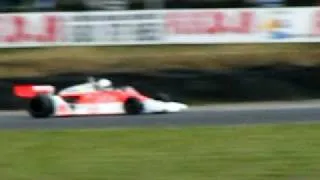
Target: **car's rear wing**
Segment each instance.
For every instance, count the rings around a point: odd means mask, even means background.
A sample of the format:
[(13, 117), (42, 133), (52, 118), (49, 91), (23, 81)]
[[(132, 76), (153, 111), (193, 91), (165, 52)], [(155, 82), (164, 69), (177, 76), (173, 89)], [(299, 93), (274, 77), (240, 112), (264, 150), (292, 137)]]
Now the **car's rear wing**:
[(15, 96), (22, 98), (32, 98), (40, 94), (51, 94), (55, 93), (55, 87), (51, 85), (38, 85), (22, 84), (18, 84), (13, 86), (13, 92)]

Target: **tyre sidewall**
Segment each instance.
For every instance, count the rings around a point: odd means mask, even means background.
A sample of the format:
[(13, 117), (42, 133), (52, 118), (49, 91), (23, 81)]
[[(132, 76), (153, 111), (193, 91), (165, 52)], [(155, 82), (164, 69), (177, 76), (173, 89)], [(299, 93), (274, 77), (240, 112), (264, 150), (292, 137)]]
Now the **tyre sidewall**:
[(144, 108), (143, 104), (139, 99), (132, 97), (131, 97), (127, 99), (124, 104), (124, 109), (126, 113), (127, 114), (132, 115), (141, 114), (143, 112)]
[[(49, 96), (45, 95), (39, 95), (30, 100), (28, 108), (28, 111), (31, 116), (35, 118), (45, 118), (51, 116), (54, 112), (54, 105), (51, 98)], [(35, 110), (33, 106), (42, 106), (40, 107), (36, 107), (40, 109), (39, 110)]]

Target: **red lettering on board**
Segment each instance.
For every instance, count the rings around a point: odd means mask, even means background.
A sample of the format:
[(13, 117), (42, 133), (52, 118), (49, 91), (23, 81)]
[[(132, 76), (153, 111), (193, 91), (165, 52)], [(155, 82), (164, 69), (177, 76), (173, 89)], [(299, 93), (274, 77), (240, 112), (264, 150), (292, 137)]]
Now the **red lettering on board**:
[(43, 29), (38, 29), (34, 31), (38, 32), (40, 33), (28, 32), (27, 31), (27, 27), (29, 27), (33, 28), (33, 23), (35, 23), (36, 22), (29, 21), (27, 17), (25, 16), (13, 16), (10, 22), (13, 30), (8, 34), (4, 36), (3, 40), (6, 42), (26, 42), (30, 41), (43, 42), (53, 42), (58, 40), (59, 29), (58, 28), (58, 21), (57, 17), (53, 16), (45, 16), (41, 19), (40, 23), (43, 23)]
[(312, 28), (311, 26), (312, 35), (320, 35), (320, 11), (316, 11), (313, 15), (312, 20)]
[(177, 12), (169, 13), (166, 19), (166, 25), (168, 29), (177, 34), (211, 34), (232, 32), (235, 33), (250, 33), (252, 29), (254, 20), (254, 13), (249, 11), (238, 12), (231, 14), (221, 11), (217, 11), (213, 12)]

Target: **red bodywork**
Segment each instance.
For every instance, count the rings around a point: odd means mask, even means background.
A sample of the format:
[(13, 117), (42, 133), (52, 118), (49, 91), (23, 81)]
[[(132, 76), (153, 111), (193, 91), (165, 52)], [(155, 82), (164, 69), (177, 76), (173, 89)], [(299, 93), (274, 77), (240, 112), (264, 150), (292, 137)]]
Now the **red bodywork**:
[[(148, 99), (148, 97), (141, 94), (139, 92), (132, 88), (121, 88), (123, 89), (100, 90), (91, 91), (87, 92), (78, 92), (62, 93), (56, 94), (68, 102), (71, 101), (74, 103), (79, 104), (86, 104), (105, 103), (122, 102), (126, 101), (127, 98), (132, 97), (139, 99), (141, 101)], [(19, 97), (24, 98), (30, 99), (40, 94), (53, 94), (55, 90), (56, 89), (52, 86), (48, 85), (15, 85), (14, 88), (14, 94)]]
[(17, 97), (26, 98), (32, 98), (39, 94), (50, 94), (55, 92), (55, 88), (53, 86), (49, 85), (38, 85), (24, 84), (22, 85), (16, 85), (13, 87), (13, 91), (14, 93)]
[(115, 89), (113, 90), (104, 90), (96, 91), (81, 93), (76, 93), (60, 94), (58, 95), (64, 99), (69, 99), (73, 101), (78, 104), (103, 103), (124, 102), (130, 97), (138, 98), (141, 102), (149, 98), (145, 96), (133, 89), (123, 89), (125, 90), (119, 89)]

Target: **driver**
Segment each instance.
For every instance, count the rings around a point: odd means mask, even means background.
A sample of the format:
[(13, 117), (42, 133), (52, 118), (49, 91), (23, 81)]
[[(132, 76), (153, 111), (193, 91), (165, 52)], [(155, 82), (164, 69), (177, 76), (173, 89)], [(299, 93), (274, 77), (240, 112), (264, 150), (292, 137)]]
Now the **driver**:
[(110, 80), (106, 79), (101, 79), (96, 82), (96, 86), (98, 90), (107, 90), (112, 88), (112, 82)]
[(103, 78), (98, 80), (97, 82), (94, 77), (90, 76), (92, 77), (88, 77), (88, 82), (93, 85), (94, 89), (99, 90), (104, 90), (111, 89), (112, 87), (112, 82), (108, 79)]

